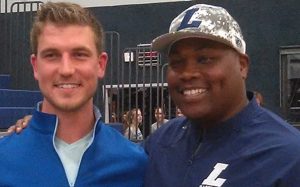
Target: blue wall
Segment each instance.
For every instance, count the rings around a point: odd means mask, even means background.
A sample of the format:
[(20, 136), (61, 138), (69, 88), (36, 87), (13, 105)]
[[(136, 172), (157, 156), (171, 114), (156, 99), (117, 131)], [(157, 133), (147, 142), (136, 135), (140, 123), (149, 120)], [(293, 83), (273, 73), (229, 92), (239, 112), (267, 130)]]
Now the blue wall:
[[(250, 74), (247, 82), (249, 90), (258, 90), (265, 96), (266, 107), (280, 113), (279, 102), (279, 46), (300, 45), (300, 26), (299, 22), (300, 14), (300, 0), (213, 0), (202, 0), (200, 1), (150, 4), (121, 6), (90, 8), (101, 21), (106, 31), (115, 31), (121, 34), (121, 52), (124, 48), (135, 47), (141, 43), (150, 43), (153, 38), (168, 31), (169, 24), (174, 17), (188, 7), (194, 4), (202, 3), (224, 6), (241, 25), (247, 45), (247, 51), (251, 60)], [(29, 54), (24, 57), (19, 57), (14, 60), (12, 65), (8, 63), (3, 50), (0, 50), (0, 62), (1, 64), (0, 73), (12, 74), (12, 86), (17, 89), (36, 89), (37, 87), (33, 79), (31, 68), (28, 62)], [(29, 39), (25, 40), (27, 41), (9, 50), (14, 52), (13, 56), (18, 56), (19, 53), (28, 53), (29, 43)], [(5, 37), (6, 30), (1, 26), (0, 33), (0, 47), (3, 49), (7, 47), (7, 43), (8, 37)], [(9, 22), (10, 17), (0, 14), (0, 24), (4, 24)], [(18, 28), (17, 24), (15, 30), (21, 30), (12, 37), (17, 39), (21, 31), (30, 29), (30, 24), (24, 28)]]
[(172, 19), (189, 6), (199, 3), (206, 3), (223, 7), (227, 9), (236, 20), (240, 23), (247, 45), (247, 52), (250, 57), (251, 65), (247, 83), (249, 90), (259, 90), (264, 96), (267, 107), (280, 114), (279, 101), (279, 46), (300, 45), (300, 26), (299, 22), (300, 14), (300, 0), (237, 0), (205, 0), (200, 1), (168, 3), (128, 6), (124, 6), (105, 8), (96, 8), (92, 9), (102, 22), (106, 30), (113, 30), (119, 32), (121, 36), (121, 48), (129, 47), (133, 47), (140, 43), (149, 43), (152, 39), (161, 34), (168, 32), (169, 25)]

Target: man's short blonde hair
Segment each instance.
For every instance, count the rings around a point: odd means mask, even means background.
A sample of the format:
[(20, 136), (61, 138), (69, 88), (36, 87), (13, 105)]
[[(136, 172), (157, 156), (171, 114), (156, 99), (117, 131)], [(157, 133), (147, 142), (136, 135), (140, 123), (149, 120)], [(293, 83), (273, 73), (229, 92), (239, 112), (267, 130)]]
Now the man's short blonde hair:
[(30, 35), (31, 49), (33, 54), (37, 54), (38, 42), (38, 38), (42, 32), (45, 24), (49, 23), (54, 24), (59, 26), (70, 25), (79, 25), (92, 27), (91, 28), (94, 33), (95, 37), (95, 44), (99, 54), (103, 51), (104, 41), (104, 36), (103, 29), (101, 24), (95, 17), (91, 12), (85, 9), (77, 4), (62, 2), (58, 2), (56, 3), (52, 2), (48, 2), (43, 4), (37, 12), (31, 31)]

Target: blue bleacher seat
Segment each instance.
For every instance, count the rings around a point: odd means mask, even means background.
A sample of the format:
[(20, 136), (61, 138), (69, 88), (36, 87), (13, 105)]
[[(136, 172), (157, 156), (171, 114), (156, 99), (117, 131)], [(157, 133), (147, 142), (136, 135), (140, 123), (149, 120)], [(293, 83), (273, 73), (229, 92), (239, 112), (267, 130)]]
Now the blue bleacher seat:
[(10, 87), (11, 79), (10, 75), (6, 74), (0, 74), (0, 89), (9, 89)]
[(17, 120), (23, 118), (25, 115), (32, 114), (34, 107), (0, 107), (0, 129), (6, 129), (10, 126), (16, 123)]
[(19, 90), (5, 89), (0, 89), (0, 107), (34, 107), (38, 101), (41, 101), (43, 97), (42, 96), (40, 91)]

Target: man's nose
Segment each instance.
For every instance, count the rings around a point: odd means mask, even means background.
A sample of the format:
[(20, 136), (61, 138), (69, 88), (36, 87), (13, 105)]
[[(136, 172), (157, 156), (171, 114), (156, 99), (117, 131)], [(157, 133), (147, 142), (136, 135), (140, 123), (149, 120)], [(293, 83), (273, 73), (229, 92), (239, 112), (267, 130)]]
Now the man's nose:
[(189, 62), (190, 63), (186, 63), (186, 65), (181, 69), (180, 76), (181, 79), (187, 80), (191, 79), (196, 78), (201, 75), (199, 68), (199, 66), (197, 64)]
[(61, 62), (60, 73), (64, 76), (68, 76), (72, 75), (75, 71), (75, 68), (71, 58), (69, 55), (63, 55), (62, 60), (61, 58)]

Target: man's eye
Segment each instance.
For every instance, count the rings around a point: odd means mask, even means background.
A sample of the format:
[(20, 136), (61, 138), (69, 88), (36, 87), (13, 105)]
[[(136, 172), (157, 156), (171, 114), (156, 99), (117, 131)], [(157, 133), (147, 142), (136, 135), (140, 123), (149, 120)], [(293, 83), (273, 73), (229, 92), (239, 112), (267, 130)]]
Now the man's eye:
[(87, 53), (79, 52), (77, 54), (76, 52), (74, 56), (78, 58), (83, 58), (88, 57), (88, 54)]
[(213, 62), (214, 58), (210, 57), (199, 57), (198, 59), (197, 57), (197, 62), (201, 64), (205, 64)]
[(197, 57), (197, 62), (202, 64), (203, 63), (208, 63), (209, 59), (210, 58), (204, 57), (199, 57), (198, 59)]
[(182, 65), (182, 61), (180, 60), (170, 60), (169, 65), (170, 67), (174, 68), (178, 67)]
[(46, 53), (45, 55), (44, 53), (44, 58), (51, 59), (53, 59), (57, 57), (58, 56), (54, 53)]

